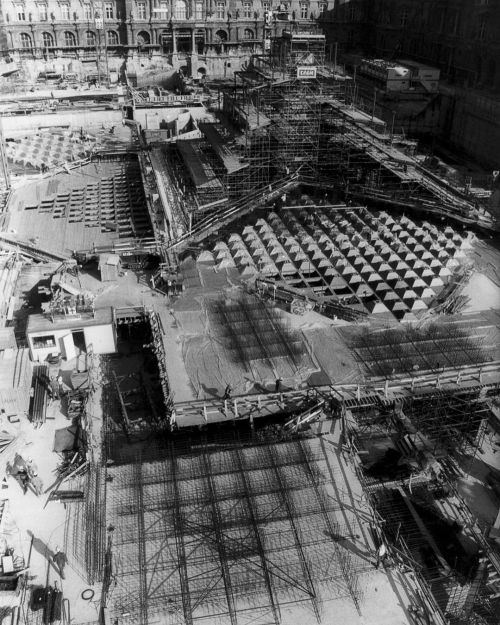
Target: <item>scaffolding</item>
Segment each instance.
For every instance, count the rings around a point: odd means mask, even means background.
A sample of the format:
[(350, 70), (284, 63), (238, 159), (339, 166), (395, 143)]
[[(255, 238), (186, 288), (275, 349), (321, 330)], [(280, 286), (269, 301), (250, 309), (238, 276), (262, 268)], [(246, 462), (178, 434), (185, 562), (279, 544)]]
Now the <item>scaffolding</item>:
[(329, 494), (334, 471), (318, 438), (259, 444), (235, 439), (223, 445), (197, 445), (188, 452), (180, 446), (170, 446), (163, 461), (149, 462), (139, 458), (135, 464), (108, 468), (107, 522), (113, 524), (113, 558), (117, 583), (108, 600), (108, 611), (122, 622), (145, 624), (155, 618), (164, 618), (167, 623), (183, 624), (216, 619), (222, 623), (281, 623), (281, 609), (291, 606), (312, 614), (321, 623), (324, 600), (346, 600), (358, 608), (362, 593), (358, 580), (359, 573), (371, 566), (336, 541), (345, 533), (342, 499)]
[[(254, 55), (245, 69), (235, 73), (235, 84), (223, 90), (222, 113), (236, 132), (236, 144), (246, 149), (241, 153), (250, 165), (245, 175), (250, 178), (259, 170), (258, 182), (273, 181), (289, 172), (300, 171), (301, 182), (334, 189), (358, 201), (430, 211), (452, 217), (466, 223), (473, 223), (480, 213), (474, 203), (462, 193), (422, 168), (414, 156), (395, 146), (393, 132), (389, 134), (379, 120), (357, 108), (349, 81), (337, 81), (324, 66), (324, 36), (313, 33), (284, 32), (281, 37), (273, 38), (269, 54)], [(237, 180), (232, 194), (245, 193)]]

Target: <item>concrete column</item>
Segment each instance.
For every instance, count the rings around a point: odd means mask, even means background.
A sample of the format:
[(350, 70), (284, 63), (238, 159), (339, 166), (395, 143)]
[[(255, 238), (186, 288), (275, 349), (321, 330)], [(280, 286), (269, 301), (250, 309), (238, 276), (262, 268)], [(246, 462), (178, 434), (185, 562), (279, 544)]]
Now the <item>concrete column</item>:
[(176, 32), (174, 28), (172, 28), (172, 34), (173, 50), (173, 54), (177, 54), (177, 47)]
[(197, 29), (193, 28), (191, 34), (191, 42), (192, 44), (191, 49), (192, 47), (191, 52), (194, 54), (196, 54), (197, 50), (196, 49), (196, 30)]

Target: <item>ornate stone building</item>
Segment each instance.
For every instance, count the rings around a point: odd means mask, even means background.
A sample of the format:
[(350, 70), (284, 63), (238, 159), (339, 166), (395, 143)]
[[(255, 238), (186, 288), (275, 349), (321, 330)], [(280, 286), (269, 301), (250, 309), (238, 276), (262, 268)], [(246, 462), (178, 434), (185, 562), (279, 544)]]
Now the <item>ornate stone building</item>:
[(124, 60), (137, 71), (150, 67), (186, 67), (195, 77), (198, 72), (221, 76), (229, 75), (253, 52), (262, 51), (270, 37), (280, 35), (282, 31), (312, 27), (320, 15), (333, 5), (333, 0), (294, 0), (276, 5), (270, 0), (2, 0), (2, 13), (0, 17), (0, 40), (5, 52), (16, 58), (39, 61), (38, 66), (50, 62), (53, 66), (85, 75), (97, 70), (102, 74), (110, 73), (112, 79), (119, 72)]

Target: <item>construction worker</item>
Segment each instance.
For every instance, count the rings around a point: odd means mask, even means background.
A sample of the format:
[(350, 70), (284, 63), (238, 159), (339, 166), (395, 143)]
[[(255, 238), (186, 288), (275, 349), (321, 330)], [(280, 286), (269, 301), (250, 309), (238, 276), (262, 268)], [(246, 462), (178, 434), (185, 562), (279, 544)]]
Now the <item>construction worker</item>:
[(60, 396), (62, 396), (64, 391), (63, 383), (63, 379), (61, 375), (59, 374), (58, 378), (57, 376), (58, 392)]
[(276, 393), (280, 392), (281, 388), (282, 378), (280, 377), (278, 377), (275, 382), (275, 391)]
[(59, 546), (56, 546), (54, 555), (52, 557), (53, 562), (57, 567), (59, 574), (62, 579), (65, 579), (64, 574), (64, 570), (67, 560), (65, 553), (60, 550)]
[(387, 557), (387, 548), (383, 541), (377, 551), (377, 560), (375, 566), (377, 570), (382, 562), (382, 565), (385, 561)]
[(226, 400), (230, 399), (232, 390), (232, 388), (230, 384), (227, 384), (227, 385), (224, 392), (223, 399), (224, 400)]

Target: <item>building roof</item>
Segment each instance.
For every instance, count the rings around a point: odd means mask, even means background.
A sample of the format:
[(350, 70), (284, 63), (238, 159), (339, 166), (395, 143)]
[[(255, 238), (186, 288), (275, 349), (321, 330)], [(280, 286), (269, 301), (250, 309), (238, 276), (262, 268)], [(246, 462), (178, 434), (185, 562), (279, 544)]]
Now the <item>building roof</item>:
[(27, 334), (43, 332), (48, 332), (67, 329), (76, 329), (84, 327), (107, 325), (111, 324), (113, 320), (112, 310), (111, 306), (95, 310), (94, 317), (81, 317), (67, 316), (60, 318), (56, 317), (53, 323), (49, 317), (41, 314), (36, 314), (28, 316)]

